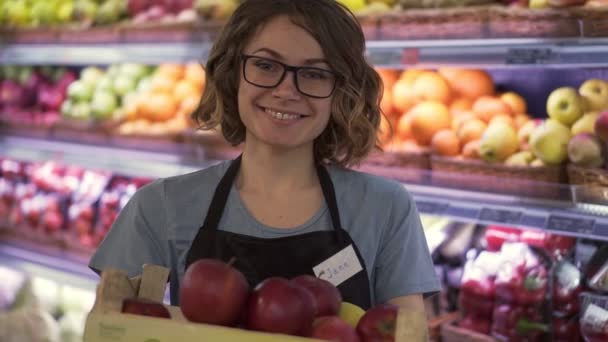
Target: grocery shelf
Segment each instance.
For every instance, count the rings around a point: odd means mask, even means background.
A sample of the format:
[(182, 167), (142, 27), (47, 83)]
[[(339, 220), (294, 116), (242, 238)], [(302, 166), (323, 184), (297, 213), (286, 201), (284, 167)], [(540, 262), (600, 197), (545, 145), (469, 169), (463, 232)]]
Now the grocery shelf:
[(125, 62), (149, 64), (156, 64), (166, 62), (180, 62), (199, 61), (207, 57), (211, 44), (203, 42), (163, 42), (161, 43), (120, 43), (60, 44), (38, 43), (34, 44), (12, 43), (0, 45), (0, 64), (31, 65), (102, 65)]
[[(608, 38), (503, 38), (499, 39), (445, 39), (423, 40), (371, 40), (367, 42), (369, 60), (376, 66), (396, 67), (411, 66), (431, 67), (443, 65), (513, 68), (538, 67), (599, 67), (608, 65)], [(102, 65), (123, 62), (135, 62), (149, 64), (155, 64), (165, 62), (177, 62), (198, 61), (206, 59), (211, 46), (211, 42), (182, 42), (134, 43), (42, 44), (8, 43), (0, 47), (0, 64), (33, 65)]]
[(88, 258), (84, 256), (78, 255), (56, 248), (13, 238), (8, 238), (5, 236), (0, 236), (0, 265), (7, 266), (29, 274), (35, 274), (65, 284), (69, 284), (81, 288), (94, 290), (99, 277), (95, 272), (88, 268)]
[[(562, 234), (608, 241), (608, 206), (602, 203), (584, 202), (577, 197), (579, 187), (566, 185), (554, 185), (560, 194), (553, 197), (536, 197), (464, 190), (437, 186), (428, 181), (410, 181), (400, 178), (404, 172), (412, 172), (424, 176), (428, 171), (394, 169), (372, 168), (361, 168), (365, 171), (400, 180), (416, 200), (419, 211), (427, 214), (450, 217), (462, 221), (486, 224), (500, 224), (524, 228), (532, 228), (558, 232)], [(117, 147), (102, 147), (71, 142), (52, 141), (41, 139), (10, 136), (0, 137), (0, 156), (27, 161), (41, 161), (54, 160), (85, 167), (105, 169), (125, 175), (153, 177), (167, 177), (191, 172), (219, 162), (186, 153), (177, 154), (149, 152)]]

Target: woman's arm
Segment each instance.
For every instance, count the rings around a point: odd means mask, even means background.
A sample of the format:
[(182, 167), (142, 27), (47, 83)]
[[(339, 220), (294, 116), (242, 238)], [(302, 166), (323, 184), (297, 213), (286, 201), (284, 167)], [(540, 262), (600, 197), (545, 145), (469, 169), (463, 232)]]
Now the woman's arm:
[(388, 301), (388, 303), (396, 305), (403, 308), (410, 309), (413, 311), (418, 311), (425, 312), (425, 308), (423, 298), (423, 296), (419, 294), (413, 294), (415, 295), (410, 295), (398, 297), (392, 299)]

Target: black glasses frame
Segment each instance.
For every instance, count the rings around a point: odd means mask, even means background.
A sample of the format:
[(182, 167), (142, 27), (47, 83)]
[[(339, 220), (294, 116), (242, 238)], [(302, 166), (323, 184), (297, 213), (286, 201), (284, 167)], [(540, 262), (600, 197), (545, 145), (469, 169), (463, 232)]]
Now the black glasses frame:
[[(284, 79), (286, 75), (289, 71), (293, 72), (294, 82), (297, 90), (302, 94), (309, 97), (314, 98), (320, 99), (329, 98), (334, 92), (336, 88), (338, 77), (334, 72), (325, 69), (313, 67), (301, 66), (291, 66), (271, 58), (263, 57), (259, 56), (242, 54), (243, 61), (242, 70), (244, 79), (249, 83), (255, 86), (268, 89), (277, 87)], [(271, 61), (280, 65), (283, 67), (283, 73), (276, 83), (272, 86), (262, 85), (253, 82), (247, 79), (246, 72), (245, 72), (247, 61), (251, 58), (257, 58), (266, 60)], [(299, 70), (315, 70), (324, 72), (329, 73), (333, 75), (334, 79), (333, 85), (329, 95), (325, 96), (317, 96), (309, 94), (301, 90), (299, 85), (298, 80), (297, 74)]]

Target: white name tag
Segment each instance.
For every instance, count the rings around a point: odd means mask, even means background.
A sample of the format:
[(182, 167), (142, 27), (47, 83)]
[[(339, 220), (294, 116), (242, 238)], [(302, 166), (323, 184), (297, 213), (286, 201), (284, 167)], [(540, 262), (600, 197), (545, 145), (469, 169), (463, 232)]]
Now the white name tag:
[(335, 286), (337, 286), (359, 272), (363, 269), (351, 244), (339, 252), (313, 268), (314, 273), (317, 277), (328, 281)]

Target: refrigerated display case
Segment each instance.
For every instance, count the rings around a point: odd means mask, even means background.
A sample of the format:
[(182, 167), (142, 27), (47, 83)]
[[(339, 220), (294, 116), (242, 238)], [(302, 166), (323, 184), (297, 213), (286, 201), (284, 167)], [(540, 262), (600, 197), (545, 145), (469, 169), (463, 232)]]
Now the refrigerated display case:
[[(431, 154), (427, 148), (411, 153), (385, 151), (375, 155), (358, 169), (399, 180), (413, 196), (423, 217), (427, 238), (446, 291), (428, 307), (438, 319), (443, 313), (462, 310), (463, 275), (478, 266), (490, 275), (487, 252), (500, 253), (503, 244), (522, 243), (544, 251), (541, 256), (560, 249), (548, 242), (564, 236), (577, 241), (556, 259), (551, 254), (544, 270), (550, 274), (561, 258), (576, 261), (581, 269), (590, 263), (600, 268), (605, 261), (597, 256), (608, 237), (608, 189), (594, 184), (576, 184), (564, 181), (565, 165), (540, 170), (539, 180), (529, 180), (530, 169), (490, 168), (484, 163), (462, 163)], [(58, 202), (65, 219), (58, 233), (36, 219), (28, 228), (16, 223), (7, 208), (0, 234), (0, 271), (17, 278), (24, 274), (34, 275), (42, 296), (52, 302), (62, 291), (83, 291), (81, 311), (90, 309), (97, 276), (85, 266), (87, 259), (107, 228), (100, 228), (103, 217), (111, 224), (111, 215), (102, 210), (103, 196), (118, 196), (122, 206), (133, 189), (152, 179), (183, 174), (203, 168), (236, 155), (239, 149), (228, 146), (218, 134), (200, 134), (190, 125), (179, 131), (147, 135), (120, 128), (124, 121), (67, 120), (59, 108), (45, 110), (55, 115), (48, 122), (41, 119), (22, 121), (5, 118), (0, 125), (0, 161), (20, 163), (19, 181), (6, 186), (16, 189), (16, 183), (33, 184), (40, 188), (32, 173), (50, 161), (55, 162), (66, 185), (66, 168), (73, 167), (105, 174), (95, 183), (103, 186), (87, 203), (96, 213), (85, 223), (69, 215), (75, 197)], [(497, 92), (513, 91), (525, 98), (531, 119), (545, 119), (547, 98), (555, 88), (566, 86), (577, 88), (586, 80), (593, 78), (608, 80), (608, 10), (600, 6), (537, 10), (512, 6), (494, 5), (444, 9), (395, 9), (361, 15), (360, 20), (367, 37), (368, 58), (378, 68), (395, 70), (434, 69), (449, 67), (483, 69), (492, 77)], [(71, 70), (74, 83), (86, 68), (94, 67), (109, 73), (112, 66), (136, 63), (153, 67), (169, 63), (189, 63), (205, 60), (221, 22), (200, 18), (182, 23), (135, 25), (95, 26), (81, 32), (61, 28), (4, 30), (0, 50), (1, 65), (51, 67)], [(491, 322), (480, 322), (465, 313), (456, 325), (449, 323), (443, 340), (458, 338), (474, 329), (490, 335)], [(607, 310), (594, 296), (605, 293), (598, 289), (583, 300), (585, 311), (594, 302), (593, 310)], [(545, 181), (547, 174), (554, 171), (558, 181)], [(19, 114), (35, 119), (36, 115), (27, 110)], [(48, 208), (49, 199), (41, 199), (42, 208)], [(585, 282), (598, 271), (585, 274)], [(115, 214), (116, 208), (108, 204), (108, 211)], [(88, 230), (89, 235), (71, 232), (76, 231)], [(567, 325), (558, 321), (552, 328)], [(68, 98), (66, 83), (63, 98)], [(482, 340), (488, 336), (468, 337)]]

